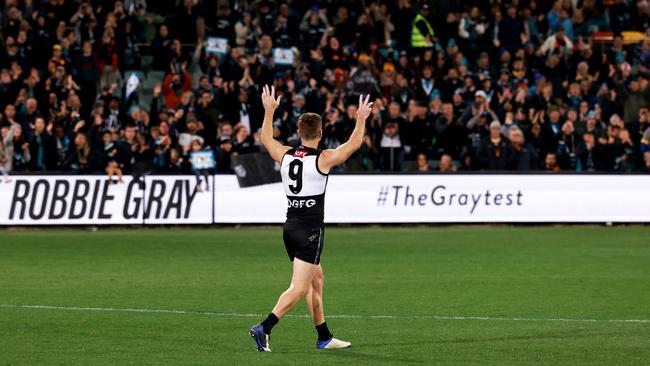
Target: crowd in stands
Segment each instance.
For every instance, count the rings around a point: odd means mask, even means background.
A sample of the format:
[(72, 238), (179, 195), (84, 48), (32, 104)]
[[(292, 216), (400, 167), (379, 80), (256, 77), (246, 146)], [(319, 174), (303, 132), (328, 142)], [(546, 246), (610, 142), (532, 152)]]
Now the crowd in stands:
[(362, 147), (340, 171), (484, 171), (650, 172), (650, 3), (646, 0), (445, 0), (427, 1), (169, 0), (5, 0), (0, 6), (0, 169), (10, 173), (51, 171), (118, 174), (191, 173), (190, 154), (194, 151), (213, 151), (218, 172), (232, 172), (232, 157), (263, 151), (257, 134), (262, 122), (261, 86), (272, 83), (284, 97), (274, 122), (274, 137), (291, 146), (299, 143), (295, 121), (304, 112), (317, 112), (324, 118), (322, 148), (335, 148), (345, 141), (353, 129), (359, 93), (370, 93), (375, 101)]

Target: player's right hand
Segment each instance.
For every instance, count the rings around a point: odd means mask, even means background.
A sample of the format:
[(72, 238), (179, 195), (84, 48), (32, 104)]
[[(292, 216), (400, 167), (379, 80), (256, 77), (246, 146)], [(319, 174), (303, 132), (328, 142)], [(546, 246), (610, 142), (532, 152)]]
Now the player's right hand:
[(262, 100), (263, 106), (265, 110), (272, 111), (276, 110), (280, 104), (281, 96), (275, 97), (275, 89), (273, 85), (269, 88), (268, 84), (263, 87)]

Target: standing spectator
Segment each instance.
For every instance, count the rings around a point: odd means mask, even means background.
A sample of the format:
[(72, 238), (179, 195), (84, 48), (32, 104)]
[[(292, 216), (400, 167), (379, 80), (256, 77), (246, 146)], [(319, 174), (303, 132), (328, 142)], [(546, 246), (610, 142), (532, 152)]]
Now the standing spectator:
[(30, 164), (30, 170), (35, 171), (51, 171), (57, 169), (57, 158), (56, 143), (54, 138), (51, 134), (52, 123), (49, 126), (50, 132), (46, 128), (45, 121), (41, 116), (35, 119), (34, 128), (34, 133), (30, 143), (30, 155), (32, 158)]
[(513, 127), (508, 130), (508, 137), (514, 151), (515, 161), (513, 168), (518, 171), (534, 171), (539, 169), (539, 158), (535, 148), (525, 141), (523, 133), (518, 127)]
[(393, 122), (389, 122), (384, 126), (379, 145), (379, 149), (380, 169), (383, 171), (390, 171), (394, 172), (401, 171), (402, 151), (402, 144), (397, 123)]
[(430, 13), (430, 7), (427, 1), (421, 5), (419, 13), (415, 17), (413, 21), (411, 35), (411, 46), (415, 53), (422, 52), (423, 49), (432, 48), (434, 45), (434, 38), (435, 34), (433, 29), (427, 18)]
[(112, 141), (112, 134), (108, 131), (104, 131), (102, 135), (102, 140), (103, 146), (102, 150), (98, 152), (101, 156), (100, 164), (103, 166), (108, 178), (109, 182), (114, 183), (112, 179), (114, 175), (118, 175), (118, 182), (123, 184), (123, 178), (122, 165), (119, 150), (117, 144)]
[(562, 133), (558, 141), (556, 153), (557, 159), (562, 170), (571, 170), (575, 171), (577, 167), (577, 160), (576, 151), (579, 141), (572, 122), (566, 121), (562, 126), (561, 132)]
[(515, 155), (509, 142), (505, 140), (501, 134), (501, 124), (497, 121), (493, 121), (489, 127), (490, 133), (489, 138), (482, 142), (481, 146), (477, 154), (477, 160), (479, 165), (486, 170), (504, 170), (508, 169), (512, 166), (515, 159)]
[(582, 138), (582, 142), (578, 146), (576, 153), (577, 155), (577, 171), (593, 172), (599, 169), (598, 162), (600, 161), (599, 152), (599, 148), (596, 144), (596, 139), (593, 133), (589, 132), (585, 132)]
[(499, 30), (498, 35), (499, 43), (496, 45), (503, 47), (512, 53), (522, 45), (522, 40), (526, 40), (525, 28), (522, 19), (519, 17), (518, 12), (517, 5), (511, 3), (506, 6), (507, 10), (506, 15), (503, 20), (499, 24)]
[(77, 133), (72, 144), (69, 149), (62, 167), (67, 171), (73, 172), (77, 174), (83, 174), (91, 171), (91, 150), (87, 140), (87, 136), (83, 133)]
[(623, 117), (625, 123), (632, 123), (636, 118), (642, 106), (650, 104), (650, 89), (648, 81), (640, 76), (635, 79), (629, 79), (628, 87), (624, 80), (618, 80), (618, 91), (621, 97), (624, 112)]
[(170, 64), (170, 73), (164, 78), (162, 87), (165, 103), (165, 107), (169, 109), (175, 109), (179, 105), (181, 96), (183, 92), (190, 91), (192, 87), (192, 82), (191, 77), (186, 68), (188, 64), (185, 62), (174, 62)]

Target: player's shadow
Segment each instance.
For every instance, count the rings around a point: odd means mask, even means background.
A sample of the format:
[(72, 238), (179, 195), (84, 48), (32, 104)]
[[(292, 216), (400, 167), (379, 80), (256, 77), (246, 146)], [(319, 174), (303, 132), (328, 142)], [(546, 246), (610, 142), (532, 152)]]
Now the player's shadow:
[[(387, 356), (370, 353), (366, 353), (353, 346), (351, 348), (343, 350), (331, 351), (317, 351), (321, 356), (330, 358), (335, 362), (340, 362), (346, 364), (352, 364), (372, 362), (394, 364), (405, 364), (409, 365), (425, 363), (428, 360), (412, 358)], [(412, 342), (405, 342), (402, 344), (411, 346), (417, 344)], [(297, 351), (289, 353), (302, 354), (306, 353)], [(397, 344), (395, 343), (386, 344), (386, 346), (394, 346)], [(382, 346), (382, 344), (373, 344), (373, 346)], [(314, 353), (309, 352), (310, 356)]]

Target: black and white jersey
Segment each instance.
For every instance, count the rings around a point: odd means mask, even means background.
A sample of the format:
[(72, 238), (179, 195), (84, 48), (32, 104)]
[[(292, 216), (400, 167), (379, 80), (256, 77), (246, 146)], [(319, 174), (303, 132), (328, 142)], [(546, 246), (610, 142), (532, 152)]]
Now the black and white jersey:
[(309, 221), (322, 223), (324, 219), (324, 200), (328, 175), (321, 172), (318, 168), (318, 159), (321, 151), (308, 147), (301, 146), (289, 150), (283, 157), (281, 165), (281, 173), (283, 185), (288, 199), (287, 221)]

